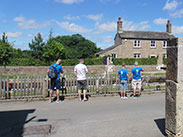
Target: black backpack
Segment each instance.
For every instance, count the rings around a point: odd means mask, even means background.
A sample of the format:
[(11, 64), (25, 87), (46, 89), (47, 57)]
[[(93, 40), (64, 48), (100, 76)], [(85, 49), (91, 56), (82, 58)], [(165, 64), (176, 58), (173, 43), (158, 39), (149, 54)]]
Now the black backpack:
[(57, 73), (58, 75), (56, 67), (59, 65), (57, 64), (56, 66), (52, 65), (51, 64), (51, 68), (50, 68), (48, 73), (48, 77), (52, 79), (56, 79), (57, 77)]

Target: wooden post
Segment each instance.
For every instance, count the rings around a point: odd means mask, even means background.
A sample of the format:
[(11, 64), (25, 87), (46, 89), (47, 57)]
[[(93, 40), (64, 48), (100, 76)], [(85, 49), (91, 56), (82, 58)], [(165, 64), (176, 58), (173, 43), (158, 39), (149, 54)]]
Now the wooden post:
[(43, 86), (42, 89), (42, 97), (45, 98), (48, 96), (48, 93), (46, 89), (47, 89), (46, 86), (47, 88), (47, 83), (46, 82), (48, 81), (46, 77), (45, 79), (43, 76), (42, 80), (43, 84), (41, 85)]

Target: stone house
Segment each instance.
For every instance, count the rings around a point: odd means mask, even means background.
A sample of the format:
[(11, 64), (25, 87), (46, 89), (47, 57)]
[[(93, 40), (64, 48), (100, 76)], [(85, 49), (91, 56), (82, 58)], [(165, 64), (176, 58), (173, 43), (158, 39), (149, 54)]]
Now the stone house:
[(166, 53), (167, 43), (167, 39), (172, 38), (174, 37), (171, 32), (171, 28), (172, 29), (170, 21), (168, 20), (166, 27), (166, 32), (162, 32), (144, 31), (129, 31), (123, 30), (122, 23), (123, 23), (121, 19), (122, 18), (118, 18), (117, 25), (117, 32), (114, 39), (114, 45), (111, 46), (98, 53), (97, 54), (98, 57), (102, 57), (108, 55), (112, 56), (114, 58), (151, 58), (158, 57), (158, 63), (159, 65), (163, 63), (163, 57), (167, 57)]

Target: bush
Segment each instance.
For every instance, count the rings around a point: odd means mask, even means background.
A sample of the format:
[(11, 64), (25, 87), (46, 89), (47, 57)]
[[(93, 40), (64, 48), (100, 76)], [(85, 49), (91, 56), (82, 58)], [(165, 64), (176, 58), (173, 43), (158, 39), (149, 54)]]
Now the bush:
[(9, 64), (7, 65), (10, 66), (43, 66), (48, 65), (42, 61), (38, 60), (40, 59), (26, 58), (17, 58), (19, 59), (14, 58), (16, 59), (11, 59)]
[(85, 64), (88, 65), (103, 65), (103, 62), (104, 58), (94, 58), (88, 59), (90, 58), (86, 59), (85, 60)]
[(116, 65), (122, 65), (120, 64), (125, 63), (127, 65), (134, 65), (135, 61), (138, 61), (138, 64), (141, 65), (157, 65), (157, 59), (159, 58), (114, 58), (113, 60), (113, 64)]
[(79, 63), (79, 59), (63, 59), (62, 61), (62, 65), (65, 66), (73, 66)]
[[(104, 58), (86, 58), (88, 59), (84, 59), (86, 65), (103, 65), (103, 62)], [(71, 66), (75, 65), (79, 63), (79, 59), (63, 59), (62, 61), (62, 65), (65, 66)]]
[(167, 58), (163, 58), (163, 64), (166, 65), (167, 63)]

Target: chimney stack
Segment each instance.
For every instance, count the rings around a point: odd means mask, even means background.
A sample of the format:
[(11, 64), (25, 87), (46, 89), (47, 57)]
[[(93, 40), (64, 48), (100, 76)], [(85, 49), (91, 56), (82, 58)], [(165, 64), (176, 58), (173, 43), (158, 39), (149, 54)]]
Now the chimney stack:
[(170, 22), (170, 20), (168, 20), (166, 27), (166, 32), (171, 33), (172, 31), (172, 26)]
[(117, 27), (117, 33), (122, 33), (123, 32), (122, 27), (122, 22), (121, 17), (118, 18)]

